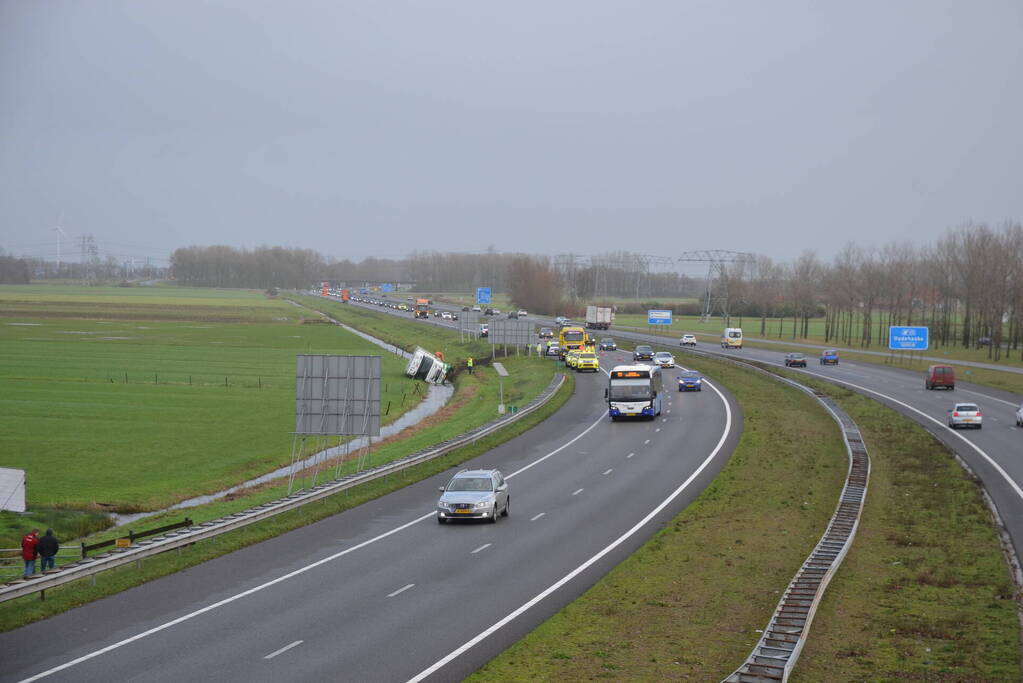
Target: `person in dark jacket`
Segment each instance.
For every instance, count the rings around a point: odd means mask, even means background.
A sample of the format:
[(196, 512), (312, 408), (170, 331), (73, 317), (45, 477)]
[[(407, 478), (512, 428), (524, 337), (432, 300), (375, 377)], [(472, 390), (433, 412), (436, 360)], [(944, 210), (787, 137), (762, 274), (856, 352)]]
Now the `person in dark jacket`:
[(24, 577), (29, 579), (35, 572), (35, 568), (37, 553), (38, 535), (39, 529), (32, 529), (29, 533), (24, 536), (22, 540), (22, 556), (25, 564), (24, 571)]
[(55, 569), (55, 556), (59, 550), (59, 543), (53, 534), (53, 529), (47, 529), (46, 534), (38, 541), (37, 548), (38, 553), (41, 559), (41, 567), (40, 571), (44, 572), (48, 569)]

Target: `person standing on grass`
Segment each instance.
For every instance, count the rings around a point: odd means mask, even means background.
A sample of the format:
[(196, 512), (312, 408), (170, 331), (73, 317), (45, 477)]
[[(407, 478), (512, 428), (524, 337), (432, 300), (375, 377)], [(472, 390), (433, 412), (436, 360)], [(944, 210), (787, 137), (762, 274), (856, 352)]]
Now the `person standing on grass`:
[(468, 372), (471, 376), (473, 373), (473, 360), (472, 356), (467, 358), (467, 364)]
[(22, 556), (25, 564), (24, 571), (24, 577), (29, 579), (35, 572), (35, 568), (37, 553), (38, 535), (39, 529), (32, 529), (29, 533), (24, 536), (22, 540)]
[(42, 573), (49, 569), (55, 569), (55, 556), (59, 550), (59, 543), (53, 534), (53, 529), (47, 529), (45, 535), (38, 540), (37, 549), (41, 562), (40, 572)]

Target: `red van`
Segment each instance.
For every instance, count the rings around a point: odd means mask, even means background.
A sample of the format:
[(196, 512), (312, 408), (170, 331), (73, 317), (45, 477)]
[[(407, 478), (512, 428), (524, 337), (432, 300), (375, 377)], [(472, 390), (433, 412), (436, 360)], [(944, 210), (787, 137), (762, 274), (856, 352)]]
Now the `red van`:
[(932, 390), (938, 387), (944, 387), (950, 390), (955, 390), (955, 375), (953, 367), (948, 365), (932, 365), (928, 368), (925, 384), (926, 390)]

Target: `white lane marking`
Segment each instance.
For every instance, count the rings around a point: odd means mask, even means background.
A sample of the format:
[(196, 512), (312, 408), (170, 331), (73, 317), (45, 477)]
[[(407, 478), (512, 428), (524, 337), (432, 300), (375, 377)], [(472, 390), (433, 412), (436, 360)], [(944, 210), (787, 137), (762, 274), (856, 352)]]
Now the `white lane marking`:
[[(333, 554), (269, 581), (226, 598), (127, 638), (42, 672), (24, 680), (20, 683), (30, 683), (97, 657), (182, 623), (285, 581), (393, 535), (425, 520), (434, 518), (437, 514), (432, 511), (406, 523), (346, 549)], [(506, 480), (546, 460), (581, 438), (606, 419), (606, 412), (587, 428), (571, 440), (551, 452), (511, 474), (506, 475)]]
[[(667, 418), (662, 418), (662, 423), (666, 423), (667, 422)], [(666, 412), (670, 412), (670, 410), (669, 410)]]
[(535, 521), (539, 519), (545, 515), (545, 513), (541, 512), (536, 515), (529, 520), (531, 521)]
[(268, 660), (273, 658), (303, 643), (303, 640), (297, 640), (265, 656), (264, 659)]
[(392, 598), (414, 587), (416, 584), (409, 584), (387, 595), (388, 598)]
[[(941, 421), (906, 403), (886, 394), (855, 384), (842, 380), (838, 384), (848, 386), (886, 399), (905, 408), (934, 423), (945, 428), (972, 448), (994, 468), (1012, 488), (1019, 497), (1023, 500), (1023, 490), (998, 463), (993, 460), (985, 451), (964, 436), (959, 432), (948, 427), (946, 422)], [(817, 373), (807, 373), (813, 375)]]
[(604, 477), (614, 471), (612, 470), (614, 469), (610, 468), (603, 472)]
[(702, 472), (713, 460), (722, 449), (731, 429), (732, 421), (732, 412), (723, 394), (712, 384), (708, 383), (725, 405), (726, 421), (723, 432), (716, 446), (695, 471), (673, 492), (631, 528), (604, 548), (543, 591), (488, 628), (409, 680), (407, 683), (418, 683), (458, 657), (524, 613), (532, 607), (556, 591), (616, 548), (637, 532), (681, 494)]
[(670, 413), (671, 411), (672, 410), (668, 409), (667, 408), (666, 413)]
[(650, 443), (650, 439), (648, 439), (644, 441), (644, 445), (646, 445)]
[(628, 460), (628, 458), (632, 458), (635, 454), (633, 451), (626, 456)]
[(661, 430), (660, 428), (655, 428), (655, 433), (658, 432), (662, 431)]
[(511, 478), (541, 463), (569, 446), (584, 436), (594, 428), (604, 422), (607, 415), (605, 410), (598, 419), (575, 437), (561, 446), (547, 454), (541, 457), (529, 464), (505, 476), (505, 480)]
[(484, 550), (492, 545), (491, 543), (487, 543), (472, 551), (471, 554), (476, 554)]
[(584, 491), (584, 490), (585, 489), (581, 488), (572, 493), (573, 496), (577, 495)]
[(1010, 406), (1014, 408), (1017, 407), (1017, 404), (1009, 401), (975, 391), (964, 389), (959, 389), (959, 391), (977, 396), (983, 397), (984, 399), (997, 401), (1005, 404)]

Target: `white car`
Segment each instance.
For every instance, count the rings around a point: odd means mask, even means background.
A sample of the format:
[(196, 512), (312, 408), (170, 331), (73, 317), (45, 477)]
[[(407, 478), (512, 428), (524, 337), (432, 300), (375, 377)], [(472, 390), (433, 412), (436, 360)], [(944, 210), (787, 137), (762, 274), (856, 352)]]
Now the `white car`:
[(691, 334), (683, 334), (680, 340), (680, 346), (696, 346), (696, 339), (695, 335)]
[(1017, 410), (1015, 415), (1016, 425), (1023, 428), (1023, 403)]
[(482, 308), (478, 305), (474, 305), (471, 310), (474, 312), (481, 312)]
[(675, 367), (675, 359), (671, 353), (662, 351), (654, 354), (654, 363), (663, 368), (671, 368)]
[(523, 309), (521, 309), (517, 311), (517, 317), (521, 318), (523, 317), (527, 317), (527, 311)]
[(441, 318), (444, 319), (450, 320), (452, 316), (450, 312), (445, 310), (441, 312)]
[(954, 429), (964, 426), (982, 429), (982, 414), (977, 404), (965, 403), (955, 403), (952, 408), (948, 410), (948, 424), (949, 428)]

